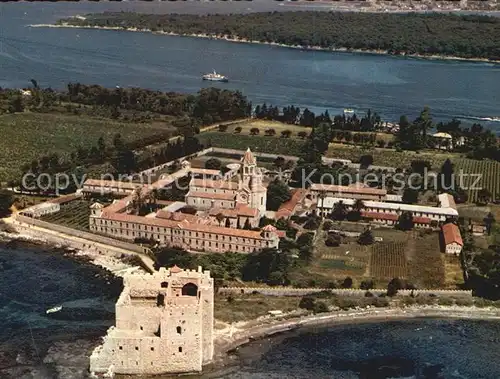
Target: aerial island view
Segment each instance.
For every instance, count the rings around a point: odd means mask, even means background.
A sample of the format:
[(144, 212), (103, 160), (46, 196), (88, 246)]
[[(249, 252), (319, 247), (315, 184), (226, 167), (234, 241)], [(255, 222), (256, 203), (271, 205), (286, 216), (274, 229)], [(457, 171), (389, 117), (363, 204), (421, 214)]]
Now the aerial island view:
[(0, 379), (186, 378), (498, 379), (500, 370), (500, 133), (500, 2), (489, 1), (193, 1), (21, 2), (0, 3), (0, 361)]

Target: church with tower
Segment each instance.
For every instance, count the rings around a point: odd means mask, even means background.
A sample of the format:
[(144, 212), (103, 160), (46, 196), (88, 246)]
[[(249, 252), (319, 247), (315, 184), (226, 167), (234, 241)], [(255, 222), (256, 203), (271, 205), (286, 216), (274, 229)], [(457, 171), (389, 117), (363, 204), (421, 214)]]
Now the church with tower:
[(241, 160), (239, 171), (231, 180), (219, 180), (194, 178), (190, 180), (189, 191), (186, 196), (186, 203), (195, 208), (209, 210), (210, 215), (214, 216), (219, 215), (225, 216), (230, 220), (225, 223), (231, 227), (237, 227), (238, 223), (241, 227), (248, 221), (252, 227), (257, 225), (260, 218), (265, 215), (266, 209), (267, 190), (263, 183), (263, 172), (257, 165), (256, 157), (248, 148)]
[[(263, 184), (263, 171), (258, 166), (254, 154), (248, 149), (243, 155), (239, 167), (222, 179), (192, 177), (189, 183), (189, 191), (186, 195), (185, 202), (172, 202), (164, 207), (145, 215), (138, 214), (133, 207), (135, 192), (106, 206), (97, 202), (92, 205), (89, 221), (89, 227), (92, 232), (130, 241), (141, 239), (154, 240), (160, 245), (182, 248), (190, 251), (251, 253), (266, 248), (277, 248), (284, 232), (272, 227), (259, 230), (259, 222), (266, 212), (267, 189)], [(160, 188), (158, 182), (141, 188), (141, 196), (146, 197), (153, 188)], [(179, 211), (187, 205), (197, 210), (195, 214)]]

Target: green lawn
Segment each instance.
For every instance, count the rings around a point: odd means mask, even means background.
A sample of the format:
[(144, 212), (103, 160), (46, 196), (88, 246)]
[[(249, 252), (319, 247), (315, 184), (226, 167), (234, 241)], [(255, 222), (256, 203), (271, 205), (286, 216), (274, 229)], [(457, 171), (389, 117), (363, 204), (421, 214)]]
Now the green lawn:
[(168, 130), (170, 126), (164, 123), (144, 124), (117, 122), (109, 119), (91, 118), (87, 116), (29, 113), (19, 113), (17, 114), (6, 114), (0, 116), (0, 128), (2, 135), (0, 142), (0, 182), (16, 178), (20, 173), (20, 169), (22, 165), (51, 152), (68, 153), (76, 150), (81, 146), (91, 146), (96, 144), (98, 139), (102, 136), (110, 143), (115, 133), (120, 133), (127, 142), (151, 135), (159, 134)]
[(248, 148), (255, 152), (273, 153), (287, 155), (298, 155), (305, 141), (291, 138), (270, 137), (260, 136), (254, 136), (239, 134), (235, 134), (228, 132), (208, 132), (199, 134), (199, 141), (207, 145), (209, 144), (214, 147), (228, 148), (231, 149), (245, 150)]

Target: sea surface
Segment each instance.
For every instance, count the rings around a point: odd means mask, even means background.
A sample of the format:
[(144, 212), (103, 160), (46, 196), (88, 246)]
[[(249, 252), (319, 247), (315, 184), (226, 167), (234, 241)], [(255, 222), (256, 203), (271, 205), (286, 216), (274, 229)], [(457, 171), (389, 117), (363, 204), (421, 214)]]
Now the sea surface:
[(429, 105), (436, 120), (460, 118), (467, 122), (480, 122), (500, 133), (500, 122), (487, 121), (500, 115), (500, 64), (434, 60), (361, 54), (321, 52), (193, 38), (120, 31), (50, 28), (33, 28), (28, 25), (53, 23), (63, 17), (94, 12), (128, 10), (150, 13), (183, 12), (197, 13), (238, 12), (279, 9), (277, 2), (258, 0), (251, 2), (204, 2), (48, 3), (0, 3), (0, 87), (29, 87), (31, 78), (37, 80), (41, 86), (63, 88), (70, 82), (127, 87), (133, 86), (192, 93), (209, 84), (201, 80), (201, 75), (214, 69), (230, 77), (230, 83), (217, 83), (216, 87), (240, 90), (255, 104), (266, 103), (281, 106), (292, 104), (318, 111), (329, 109), (331, 114), (337, 114), (347, 107), (363, 113), (370, 108), (390, 121), (398, 120), (402, 113), (414, 119), (425, 105)]
[[(88, 357), (100, 338), (114, 322), (114, 305), (122, 287), (122, 281), (113, 277), (108, 273), (88, 263), (65, 257), (62, 250), (22, 243), (0, 243), (0, 379), (36, 378), (41, 379), (75, 379), (84, 378), (88, 368)], [(62, 305), (62, 309), (58, 312), (46, 314), (47, 310)]]

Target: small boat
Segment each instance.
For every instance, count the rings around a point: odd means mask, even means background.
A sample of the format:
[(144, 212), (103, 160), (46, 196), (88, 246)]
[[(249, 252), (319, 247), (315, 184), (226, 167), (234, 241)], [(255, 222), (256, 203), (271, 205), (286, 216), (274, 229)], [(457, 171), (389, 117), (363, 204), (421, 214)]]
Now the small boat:
[(62, 309), (62, 306), (56, 306), (52, 308), (51, 308), (47, 310), (46, 309), (46, 314), (48, 314), (58, 312)]
[(202, 79), (205, 80), (211, 81), (228, 82), (228, 78), (226, 76), (216, 73), (215, 69), (213, 72), (214, 73), (211, 73), (203, 75)]
[(343, 111), (344, 114), (354, 114), (354, 110), (350, 108), (345, 108)]

